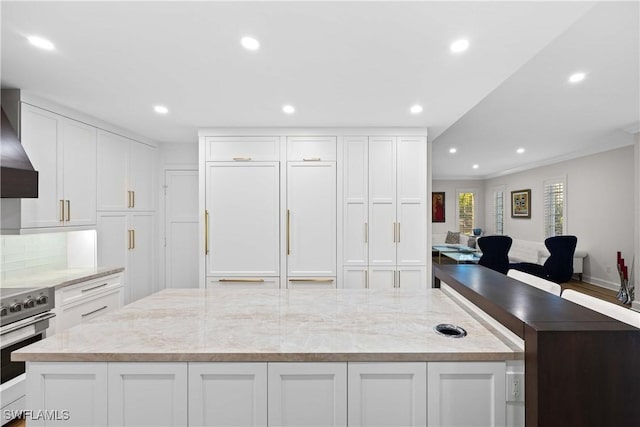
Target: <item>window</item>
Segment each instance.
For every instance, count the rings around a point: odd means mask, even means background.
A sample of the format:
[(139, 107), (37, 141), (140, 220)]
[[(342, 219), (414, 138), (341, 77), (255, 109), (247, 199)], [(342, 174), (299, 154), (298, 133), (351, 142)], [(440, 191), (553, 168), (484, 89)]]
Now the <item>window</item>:
[(504, 193), (505, 195), (504, 187), (495, 187), (493, 194), (493, 224), (494, 234), (499, 235), (504, 235)]
[(546, 180), (543, 185), (544, 199), (544, 224), (545, 238), (562, 235), (566, 232), (566, 200), (565, 196), (566, 180), (564, 177)]
[(459, 231), (464, 234), (472, 234), (472, 230), (474, 226), (475, 216), (475, 193), (472, 192), (458, 191), (457, 207)]

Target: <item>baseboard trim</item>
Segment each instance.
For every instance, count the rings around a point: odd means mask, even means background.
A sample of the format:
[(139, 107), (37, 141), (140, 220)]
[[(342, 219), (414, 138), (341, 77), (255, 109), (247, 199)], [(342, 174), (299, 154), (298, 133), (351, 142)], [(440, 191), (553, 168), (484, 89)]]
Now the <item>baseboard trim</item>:
[(583, 281), (588, 283), (608, 289), (617, 292), (620, 288), (620, 284), (616, 284), (616, 283), (596, 278), (589, 276), (583, 275)]

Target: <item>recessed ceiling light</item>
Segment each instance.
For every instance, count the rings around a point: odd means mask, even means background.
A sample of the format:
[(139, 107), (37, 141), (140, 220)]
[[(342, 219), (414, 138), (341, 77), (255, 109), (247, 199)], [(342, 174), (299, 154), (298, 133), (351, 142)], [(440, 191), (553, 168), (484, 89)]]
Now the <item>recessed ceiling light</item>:
[(241, 40), (241, 44), (245, 49), (254, 51), (259, 49), (260, 45), (260, 43), (255, 38), (251, 37), (243, 37)]
[(472, 167), (474, 168), (472, 169), (478, 169), (479, 167), (479, 165), (478, 164), (474, 164)]
[(469, 46), (469, 41), (465, 39), (459, 39), (461, 40), (457, 40), (451, 44), (450, 48), (451, 52), (455, 53), (459, 53), (467, 50)]
[(572, 83), (577, 83), (582, 81), (585, 79), (586, 75), (584, 72), (573, 73), (569, 78), (569, 82)]
[(154, 111), (159, 114), (167, 114), (169, 110), (168, 109), (166, 106), (161, 105), (157, 105), (155, 106), (154, 107)]
[(521, 154), (525, 152), (525, 149), (523, 148), (519, 148), (516, 150), (518, 154)]
[(55, 45), (50, 41), (46, 39), (36, 36), (28, 36), (27, 38), (30, 43), (35, 46), (42, 49), (46, 50), (50, 50), (50, 51), (55, 49)]
[(457, 152), (457, 149), (455, 148), (450, 148), (449, 151), (449, 153), (453, 154)]
[(423, 111), (423, 107), (421, 105), (415, 104), (417, 105), (413, 105), (410, 109), (410, 112), (413, 114), (418, 114), (422, 112)]
[(295, 112), (295, 108), (291, 105), (284, 105), (282, 109), (284, 113), (288, 114), (292, 114)]

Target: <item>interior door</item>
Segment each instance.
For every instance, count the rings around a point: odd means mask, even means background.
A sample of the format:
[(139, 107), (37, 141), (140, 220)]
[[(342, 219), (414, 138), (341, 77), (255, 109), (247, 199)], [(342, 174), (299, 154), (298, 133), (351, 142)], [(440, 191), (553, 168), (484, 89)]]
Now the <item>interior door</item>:
[(288, 162), (287, 171), (287, 221), (288, 225), (287, 234), (288, 276), (336, 276), (336, 162), (314, 162)]
[(166, 170), (165, 176), (165, 288), (198, 288), (198, 275), (199, 253), (198, 249), (199, 227), (198, 204), (198, 192), (193, 190), (198, 189), (198, 170)]
[(208, 162), (206, 172), (207, 187), (206, 208), (209, 213), (209, 252), (207, 256), (207, 276), (275, 276), (279, 274), (279, 162)]

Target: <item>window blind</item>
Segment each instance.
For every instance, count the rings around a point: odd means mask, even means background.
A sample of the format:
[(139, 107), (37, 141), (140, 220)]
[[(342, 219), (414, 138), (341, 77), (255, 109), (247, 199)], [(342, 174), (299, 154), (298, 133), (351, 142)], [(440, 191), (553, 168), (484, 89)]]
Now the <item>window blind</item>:
[(543, 190), (544, 194), (544, 218), (545, 238), (564, 234), (565, 222), (565, 183), (564, 179), (549, 180), (544, 182)]
[(458, 195), (458, 209), (459, 231), (464, 234), (471, 234), (474, 226), (474, 193), (470, 192), (459, 192)]
[(504, 191), (500, 190), (496, 190), (493, 194), (493, 217), (494, 233), (497, 235), (504, 235)]

